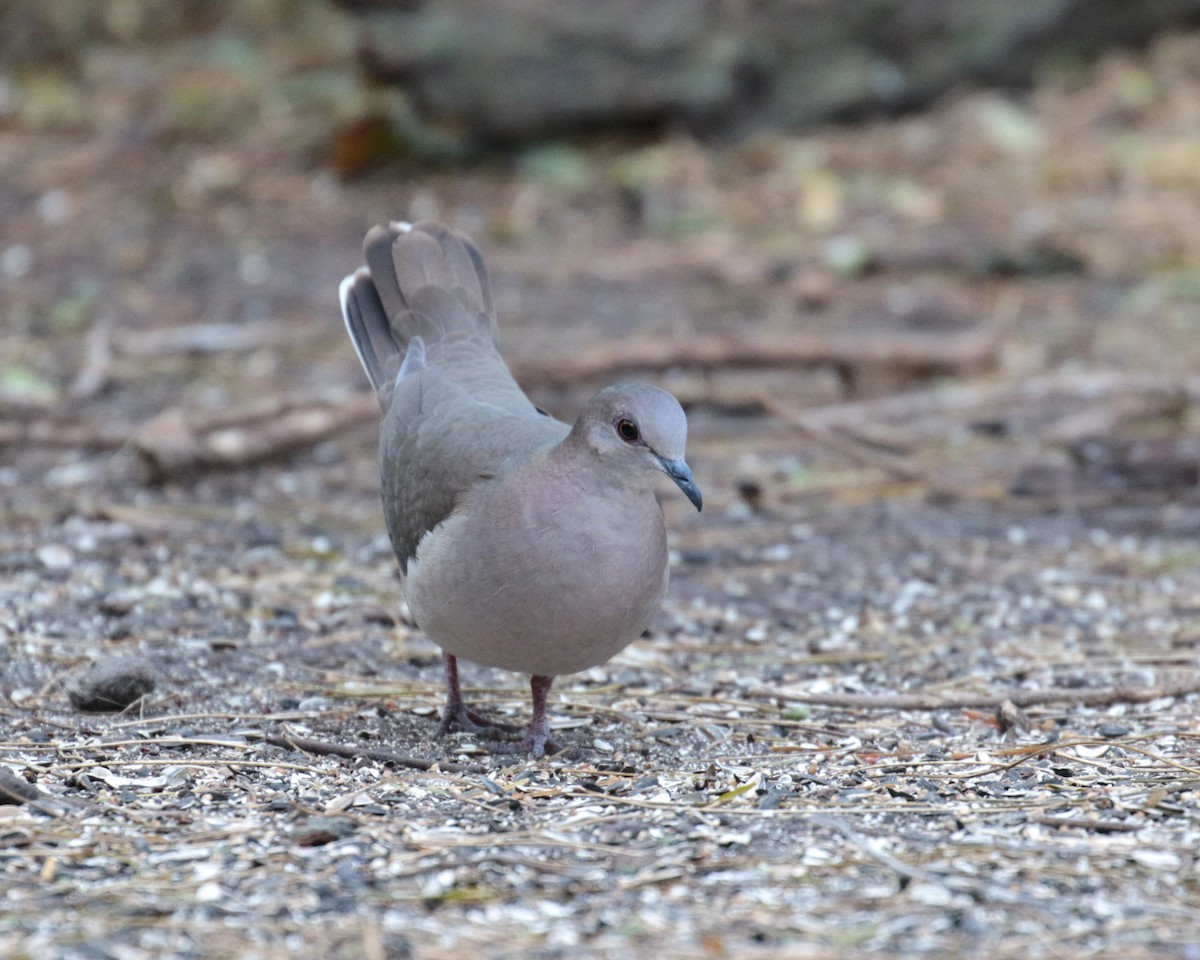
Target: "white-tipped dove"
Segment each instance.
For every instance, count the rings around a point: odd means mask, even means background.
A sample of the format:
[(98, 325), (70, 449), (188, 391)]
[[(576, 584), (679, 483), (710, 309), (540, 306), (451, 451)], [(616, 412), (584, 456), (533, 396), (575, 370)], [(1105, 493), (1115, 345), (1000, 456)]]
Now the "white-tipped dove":
[(686, 417), (674, 396), (640, 383), (609, 386), (592, 397), (572, 427), (539, 411), (517, 385), (498, 350), (496, 322), (487, 272), (478, 249), (467, 237), (435, 223), (395, 224), (370, 230), (364, 242), (366, 266), (344, 280), (339, 291), (347, 329), (384, 412), (380, 444), (383, 511), (414, 620), (442, 649), (448, 693), (438, 735), (455, 725), (484, 734), (504, 729), (465, 707), (458, 682), (457, 658), (531, 675), (533, 718), (524, 744), (537, 756), (560, 749), (550, 735), (545, 702), (554, 677), (604, 663), (641, 634), (661, 605), (669, 576), (664, 518), (653, 489), (665, 473), (699, 510), (703, 501), (685, 459)]

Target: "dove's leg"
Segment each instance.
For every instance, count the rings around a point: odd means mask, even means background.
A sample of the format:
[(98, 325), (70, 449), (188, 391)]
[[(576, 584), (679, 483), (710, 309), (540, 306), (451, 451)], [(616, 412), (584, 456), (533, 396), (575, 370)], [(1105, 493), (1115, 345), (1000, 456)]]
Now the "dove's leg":
[(521, 744), (522, 748), (529, 748), (538, 759), (548, 753), (557, 753), (561, 748), (551, 736), (547, 714), (547, 697), (554, 679), (553, 677), (533, 675), (530, 682), (533, 714), (529, 730)]
[(511, 733), (520, 732), (518, 727), (491, 721), (466, 706), (461, 693), (458, 674), (457, 659), (454, 655), (442, 653), (447, 691), (446, 702), (436, 736), (440, 737), (447, 733), (455, 726), (467, 732), (493, 736), (500, 733)]

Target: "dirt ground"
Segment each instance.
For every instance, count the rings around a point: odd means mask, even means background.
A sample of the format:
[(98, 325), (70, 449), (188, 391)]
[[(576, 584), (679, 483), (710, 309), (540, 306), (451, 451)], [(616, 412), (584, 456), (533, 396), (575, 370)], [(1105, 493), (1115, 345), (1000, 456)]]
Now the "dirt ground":
[[(310, 91), (359, 88), (344, 48), (315, 65), (259, 23), (158, 48), (113, 44), (90, 52), (81, 71), (23, 76), (0, 130), (0, 725), (3, 766), (42, 790), (40, 800), (0, 806), (0, 955), (17, 958), (284, 957), (830, 957), (846, 955), (1034, 957), (1200, 957), (1200, 548), (1200, 384), (1200, 34), (1165, 37), (1149, 50), (1050, 75), (1029, 94), (962, 91), (921, 116), (722, 148), (686, 138), (545, 145), (456, 170), (402, 161), (342, 182), (315, 147), (344, 135), (343, 119)], [(378, 505), (375, 422), (335, 302), (367, 226), (397, 216), (439, 217), (475, 235), (492, 267), (505, 351), (539, 404), (566, 418), (602, 383), (632, 374), (676, 390), (690, 413), (689, 459), (706, 498), (703, 515), (664, 490), (674, 555), (669, 600), (648, 635), (604, 667), (557, 681), (552, 711), (566, 753), (540, 762), (460, 734), (432, 740), (441, 691), (437, 649), (409, 625)], [(68, 691), (87, 662), (124, 654), (157, 682), (140, 707), (119, 715), (76, 711)], [(166, 422), (235, 431), (247, 465), (227, 469), (166, 450), (145, 425)], [(472, 699), (519, 723), (529, 710), (525, 678), (467, 667)], [(263, 425), (312, 408), (345, 418), (310, 435), (299, 417), (280, 457)], [(199, 78), (233, 105), (225, 114), (184, 98)], [(266, 52), (250, 66), (229, 51), (243, 31)], [(688, 345), (713, 342), (729, 351), (707, 360)]]

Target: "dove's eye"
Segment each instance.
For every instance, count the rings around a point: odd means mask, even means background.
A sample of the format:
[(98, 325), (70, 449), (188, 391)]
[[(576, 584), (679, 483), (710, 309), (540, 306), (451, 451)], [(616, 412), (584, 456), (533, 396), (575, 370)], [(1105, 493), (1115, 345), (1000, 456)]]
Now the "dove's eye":
[(633, 419), (626, 417), (621, 417), (615, 421), (615, 429), (619, 437), (624, 441), (631, 444), (636, 443), (640, 441), (640, 431), (637, 424)]

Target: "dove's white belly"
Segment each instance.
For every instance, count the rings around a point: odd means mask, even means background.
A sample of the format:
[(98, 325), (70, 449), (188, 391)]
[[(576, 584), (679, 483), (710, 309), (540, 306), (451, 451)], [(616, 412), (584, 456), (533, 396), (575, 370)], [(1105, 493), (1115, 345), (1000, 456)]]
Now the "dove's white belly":
[(528, 674), (554, 676), (577, 672), (607, 661), (644, 631), (661, 606), (668, 580), (666, 532), (661, 507), (650, 492), (592, 495), (578, 489), (564, 489), (557, 494), (533, 486), (499, 481), (482, 485), (461, 509), (424, 537), (408, 567), (405, 592), (416, 623), (446, 652), (482, 664)]

